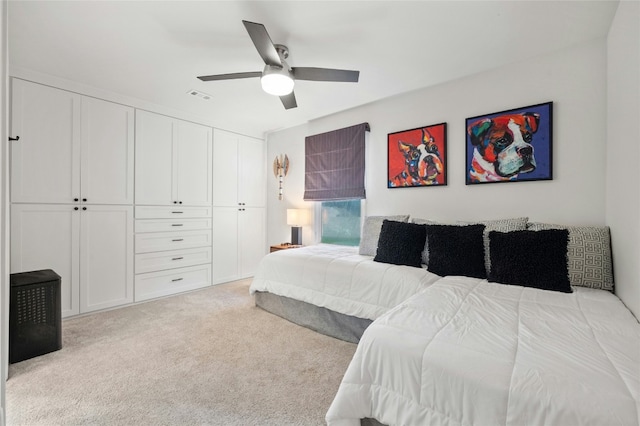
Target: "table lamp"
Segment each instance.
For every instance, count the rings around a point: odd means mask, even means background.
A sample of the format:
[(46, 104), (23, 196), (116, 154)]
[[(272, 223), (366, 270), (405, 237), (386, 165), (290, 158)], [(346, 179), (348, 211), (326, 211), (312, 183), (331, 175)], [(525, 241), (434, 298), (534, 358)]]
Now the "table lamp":
[(302, 226), (305, 222), (305, 211), (302, 209), (287, 209), (287, 224), (292, 227), (291, 230), (291, 245), (302, 245)]

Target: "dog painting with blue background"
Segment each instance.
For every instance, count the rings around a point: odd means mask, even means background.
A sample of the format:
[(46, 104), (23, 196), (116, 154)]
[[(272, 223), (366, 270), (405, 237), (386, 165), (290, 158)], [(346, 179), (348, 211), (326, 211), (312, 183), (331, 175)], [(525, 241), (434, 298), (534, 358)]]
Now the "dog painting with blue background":
[(467, 175), (466, 184), (532, 180), (551, 180), (551, 119), (552, 103), (548, 103), (467, 119)]
[(394, 133), (388, 135), (388, 188), (446, 185), (446, 164), (445, 160), (446, 122), (436, 125)]

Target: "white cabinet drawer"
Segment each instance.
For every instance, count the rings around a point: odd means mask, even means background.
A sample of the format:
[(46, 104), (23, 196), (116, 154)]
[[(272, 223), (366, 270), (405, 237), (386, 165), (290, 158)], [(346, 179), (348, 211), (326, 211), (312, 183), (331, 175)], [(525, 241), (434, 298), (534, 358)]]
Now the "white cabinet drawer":
[(209, 263), (212, 261), (212, 251), (211, 247), (203, 247), (192, 249), (167, 251), (138, 254), (135, 257), (135, 273), (137, 274), (172, 269)]
[(135, 291), (134, 296), (136, 302), (153, 298), (164, 296), (208, 286), (211, 284), (211, 264), (175, 269), (166, 271), (154, 272), (136, 275), (135, 280)]
[(197, 219), (152, 219), (136, 220), (135, 225), (135, 233), (154, 232), (181, 231), (207, 229), (211, 229), (212, 223), (211, 218), (201, 218)]
[(211, 238), (212, 234), (211, 230), (200, 230), (196, 231), (174, 232), (146, 233), (135, 234), (135, 250), (136, 254), (143, 253), (191, 248), (211, 246)]
[(212, 211), (211, 207), (194, 207), (172, 206), (135, 206), (135, 219), (159, 219), (182, 218), (191, 218), (212, 217)]

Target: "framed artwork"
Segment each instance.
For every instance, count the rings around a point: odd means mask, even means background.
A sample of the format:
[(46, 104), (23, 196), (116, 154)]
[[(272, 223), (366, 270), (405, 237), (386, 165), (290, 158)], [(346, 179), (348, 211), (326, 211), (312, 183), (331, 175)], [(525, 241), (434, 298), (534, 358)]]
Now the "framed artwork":
[(447, 136), (446, 122), (388, 134), (387, 147), (388, 160), (387, 164), (388, 188), (436, 186), (442, 186), (447, 184), (446, 140)]
[(473, 117), (466, 119), (466, 185), (477, 184), (522, 181), (552, 180), (552, 102), (540, 104), (489, 114)]

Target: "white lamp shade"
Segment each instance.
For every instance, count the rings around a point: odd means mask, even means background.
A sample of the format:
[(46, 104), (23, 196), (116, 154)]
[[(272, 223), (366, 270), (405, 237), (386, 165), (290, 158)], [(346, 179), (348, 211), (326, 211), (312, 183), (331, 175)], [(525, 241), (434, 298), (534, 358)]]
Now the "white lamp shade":
[(294, 80), (286, 74), (272, 73), (264, 74), (261, 78), (261, 84), (264, 91), (270, 94), (277, 96), (283, 96), (289, 94), (293, 91), (294, 84)]
[(287, 225), (292, 226), (301, 226), (306, 224), (308, 220), (307, 210), (303, 209), (287, 209)]

